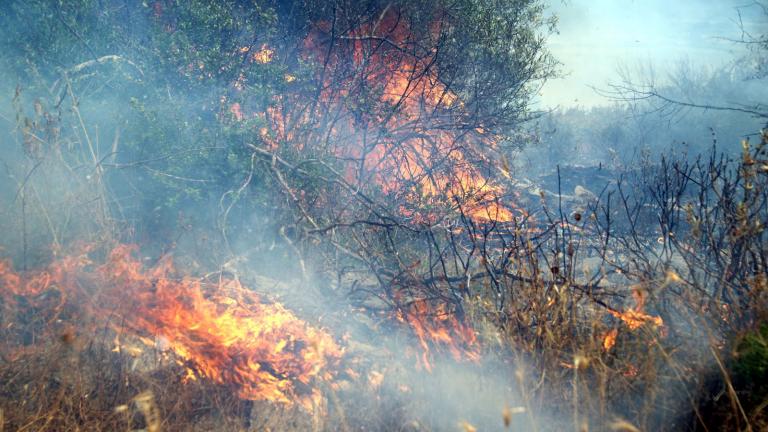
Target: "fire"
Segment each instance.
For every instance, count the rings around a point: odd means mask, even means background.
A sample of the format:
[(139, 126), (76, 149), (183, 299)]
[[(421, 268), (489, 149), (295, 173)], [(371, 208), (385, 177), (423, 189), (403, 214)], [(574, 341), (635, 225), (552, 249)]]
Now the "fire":
[(468, 325), (457, 318), (455, 314), (446, 311), (444, 304), (440, 304), (435, 307), (425, 300), (416, 300), (407, 307), (397, 311), (396, 318), (400, 321), (408, 324), (416, 336), (422, 351), (419, 364), (423, 366), (427, 371), (432, 371), (432, 365), (431, 360), (433, 347), (439, 350), (446, 350), (456, 361), (467, 360), (476, 362), (480, 359), (480, 355), (474, 330)]
[(603, 339), (603, 347), (605, 351), (609, 351), (615, 346), (618, 333), (618, 329), (614, 328), (606, 333)]
[[(85, 308), (96, 317), (111, 323), (118, 334), (129, 334), (149, 345), (172, 352), (187, 369), (187, 380), (194, 380), (200, 377), (235, 388), (242, 399), (263, 400), (289, 404), (297, 403), (310, 410), (318, 404), (321, 395), (316, 383), (334, 378), (334, 369), (344, 352), (329, 334), (304, 322), (279, 303), (264, 303), (255, 293), (233, 279), (212, 283), (187, 276), (178, 277), (171, 260), (163, 259), (155, 266), (146, 269), (136, 257), (137, 247), (120, 244), (110, 252), (105, 263), (95, 266), (87, 252), (56, 260), (45, 270), (21, 274), (14, 272), (8, 262), (0, 262), (0, 294), (7, 304), (20, 296), (32, 301), (49, 291), (59, 292), (62, 303)], [(121, 345), (116, 338), (116, 349), (132, 355), (140, 355), (140, 348)], [(93, 287), (92, 293), (82, 287)]]
[[(435, 66), (436, 52), (412, 54), (410, 25), (392, 9), (388, 9), (377, 22), (363, 25), (334, 40), (328, 23), (318, 23), (306, 39), (302, 52), (305, 62), (318, 64), (317, 78), (321, 84), (316, 103), (306, 104), (306, 94), (279, 96), (264, 114), (269, 130), (260, 133), (268, 148), (273, 151), (286, 145), (292, 150), (304, 150), (307, 143), (323, 142), (323, 148), (347, 166), (340, 171), (348, 183), (357, 187), (374, 185), (383, 193), (401, 203), (400, 212), (418, 222), (434, 222), (438, 217), (433, 209), (458, 210), (472, 219), (487, 221), (511, 221), (515, 217), (514, 210), (503, 200), (504, 190), (478, 167), (489, 164), (488, 149), (496, 149), (499, 138), (483, 127), (459, 127), (468, 116), (458, 95), (441, 81)], [(365, 109), (349, 97), (359, 89), (366, 95)], [(327, 44), (340, 44), (330, 50)]]
[(258, 51), (252, 52), (252, 47), (241, 47), (237, 50), (241, 54), (249, 55), (249, 60), (262, 64), (270, 63), (273, 59), (274, 55), (274, 50), (267, 45), (263, 44)]
[(241, 105), (238, 103), (233, 103), (230, 107), (230, 113), (233, 115), (236, 120), (241, 121), (244, 119), (244, 116)]
[(630, 364), (629, 363), (623, 373), (621, 374), (625, 377), (630, 378), (635, 377), (638, 375), (639, 371), (638, 367), (634, 365)]
[(644, 292), (638, 289), (635, 289), (631, 292), (636, 304), (634, 308), (621, 312), (613, 310), (609, 311), (610, 314), (620, 319), (632, 330), (639, 328), (646, 323), (650, 323), (657, 327), (663, 326), (663, 322), (662, 317), (645, 314), (643, 311), (646, 295)]
[(259, 51), (253, 54), (253, 60), (258, 63), (265, 64), (271, 62), (273, 58), (274, 54), (274, 50), (265, 45), (263, 45)]

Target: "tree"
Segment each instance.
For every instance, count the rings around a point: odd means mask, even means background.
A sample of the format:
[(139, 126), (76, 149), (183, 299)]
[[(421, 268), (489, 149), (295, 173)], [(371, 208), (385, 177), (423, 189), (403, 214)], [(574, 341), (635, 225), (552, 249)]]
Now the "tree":
[[(737, 8), (742, 37), (733, 42), (744, 46), (746, 52), (729, 67), (702, 73), (688, 63), (682, 62), (674, 73), (670, 74), (666, 82), (660, 81), (652, 67), (640, 69), (635, 73), (627, 69), (619, 70), (620, 81), (609, 85), (608, 89), (600, 92), (617, 101), (635, 104), (646, 104), (645, 111), (652, 111), (673, 117), (679, 114), (697, 110), (738, 113), (759, 119), (763, 123), (768, 124), (768, 110), (765, 105), (764, 81), (767, 77), (765, 67), (768, 50), (768, 37), (764, 34), (755, 34), (747, 27), (742, 19), (742, 12), (747, 11), (756, 12), (757, 20), (761, 25), (757, 31), (764, 31), (763, 27), (768, 14), (768, 6), (762, 2), (756, 1)], [(715, 90), (716, 84), (740, 82), (741, 92), (734, 92), (731, 87), (726, 96), (740, 96), (736, 98), (725, 98)]]
[[(7, 92), (18, 85), (25, 100), (38, 99), (55, 117), (66, 118), (69, 105), (78, 105), (89, 127), (98, 126), (103, 136), (114, 135), (117, 148), (97, 148), (94, 154), (109, 155), (103, 162), (114, 169), (109, 171), (116, 193), (135, 197), (137, 202), (125, 209), (125, 217), (138, 221), (137, 230), (149, 237), (173, 237), (179, 208), (206, 201), (214, 201), (242, 179), (249, 165), (249, 156), (243, 144), (249, 128), (227, 121), (233, 116), (224, 100), (236, 101), (239, 86), (248, 81), (250, 101), (262, 101), (261, 108), (284, 84), (280, 65), (250, 60), (274, 34), (276, 17), (273, 5), (249, 1), (165, 1), (137, 2), (80, 0), (68, 2), (39, 0), (2, 2), (0, 19), (3, 29), (0, 45), (6, 54), (0, 61), (0, 69), (9, 76)], [(212, 220), (213, 210), (190, 213), (202, 222)]]
[[(458, 294), (435, 283), (425, 287), (417, 281), (438, 271), (437, 263), (453, 252), (441, 246), (428, 263), (420, 260), (436, 246), (435, 233), (444, 236), (468, 219), (484, 222), (512, 221), (515, 209), (507, 205), (494, 162), (506, 140), (532, 115), (527, 104), (540, 81), (553, 73), (554, 63), (543, 47), (543, 8), (538, 2), (450, 1), (436, 3), (374, 2), (313, 3), (300, 9), (306, 11), (304, 35), (291, 46), (276, 47), (276, 52), (288, 52), (295, 71), (285, 93), (278, 95), (263, 115), (267, 125), (251, 148), (268, 166), (294, 214), (285, 235), (302, 260), (315, 260), (313, 267), (339, 272), (363, 269), (377, 279), (377, 293), (387, 300), (399, 305), (431, 292), (458, 305)], [(324, 246), (326, 255), (317, 254), (316, 243)], [(414, 295), (405, 296), (399, 289), (406, 288)], [(442, 274), (457, 271), (443, 267)]]

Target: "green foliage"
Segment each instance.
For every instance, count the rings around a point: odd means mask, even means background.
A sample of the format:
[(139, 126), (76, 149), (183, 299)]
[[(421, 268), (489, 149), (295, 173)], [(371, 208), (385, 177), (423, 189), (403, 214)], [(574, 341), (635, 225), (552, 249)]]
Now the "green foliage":
[(758, 329), (747, 334), (739, 343), (737, 349), (737, 357), (733, 368), (739, 378), (753, 388), (753, 392), (750, 399), (757, 400), (768, 396), (768, 324), (763, 323)]
[[(263, 113), (280, 97), (290, 93), (305, 99), (315, 97), (321, 81), (317, 75), (317, 65), (301, 54), (303, 42), (315, 24), (336, 21), (340, 31), (348, 31), (377, 18), (386, 10), (398, 10), (408, 21), (417, 56), (429, 56), (434, 50), (436, 71), (449, 89), (462, 97), (466, 115), (446, 127), (493, 129), (504, 134), (526, 117), (532, 81), (552, 75), (554, 62), (543, 48), (544, 37), (553, 22), (545, 20), (543, 3), (537, 0), (518, 0), (510, 3), (496, 0), (384, 1), (379, 0), (331, 2), (324, 0), (265, 1), (257, 0), (146, 0), (142, 2), (118, 0), (9, 0), (0, 4), (0, 47), (5, 54), (0, 60), (0, 71), (9, 76), (7, 92), (20, 83), (28, 98), (40, 98), (62, 110), (71, 102), (63, 84), (51, 92), (53, 82), (70, 84), (88, 124), (105, 133), (120, 130), (120, 147), (111, 162), (128, 170), (110, 173), (117, 192), (142, 194), (133, 219), (144, 220), (149, 212), (160, 223), (173, 224), (177, 213), (193, 203), (216, 202), (226, 193), (238, 190), (247, 178), (251, 187), (239, 194), (231, 194), (245, 210), (275, 209), (274, 201), (286, 198), (272, 191), (272, 175), (264, 164), (253, 164), (247, 144), (262, 145), (261, 129), (266, 126)], [(372, 88), (361, 86), (345, 108), (354, 115), (374, 119), (382, 109), (391, 109)], [(329, 204), (324, 182), (306, 175), (290, 182), (320, 206)], [(292, 163), (317, 157), (308, 146), (280, 149), (280, 155)], [(266, 46), (274, 50), (272, 62), (255, 61), (253, 55)], [(301, 168), (312, 175), (321, 166), (309, 164)]]
[(441, 81), (462, 100), (467, 112), (472, 113), (473, 119), (464, 119), (471, 128), (479, 124), (502, 134), (509, 134), (518, 129), (521, 121), (529, 117), (528, 106), (541, 81), (556, 76), (558, 63), (545, 48), (546, 37), (555, 30), (556, 18), (546, 15), (544, 2), (537, 0), (442, 0), (390, 1), (380, 0), (328, 2), (324, 0), (296, 1), (306, 13), (303, 22), (332, 22), (336, 13), (336, 27), (340, 33), (366, 22), (376, 22), (383, 10), (396, 10), (410, 25), (413, 56), (421, 56), (436, 53), (434, 60)]
[(98, 2), (94, 0), (52, 1), (41, 0), (21, 1), (13, 1), (4, 2), (0, 16), (0, 24), (3, 29), (0, 47), (4, 53), (1, 60), (3, 69), (13, 71), (20, 78), (27, 78), (30, 73), (38, 74), (47, 79), (55, 77), (60, 69), (68, 67), (96, 56), (98, 52), (111, 51), (115, 46), (120, 27), (113, 28), (107, 24), (111, 21), (108, 13), (97, 14)]
[[(164, 1), (126, 2), (117, 0), (29, 1), (11, 0), (0, 5), (0, 24), (3, 28), (0, 47), (5, 54), (0, 60), (0, 70), (9, 77), (7, 92), (19, 84), (30, 98), (43, 98), (49, 106), (57, 104), (68, 95), (62, 93), (50, 94), (47, 90), (66, 73), (89, 126), (108, 131), (120, 128), (121, 142), (116, 164), (135, 164), (129, 174), (134, 188), (143, 192), (138, 210), (145, 214), (148, 208), (157, 220), (174, 222), (176, 211), (195, 201), (212, 199), (242, 182), (251, 165), (244, 143), (258, 140), (259, 119), (233, 123), (229, 107), (237, 101), (250, 112), (262, 112), (284, 83), (284, 68), (277, 61), (264, 64), (248, 59), (275, 35), (276, 14), (267, 3), (250, 1)], [(95, 61), (105, 56), (117, 56), (121, 61)], [(117, 189), (121, 189), (122, 172), (114, 175)]]
[(494, 119), (487, 126), (509, 131), (519, 126), (520, 119), (525, 117), (528, 101), (538, 89), (537, 82), (555, 76), (557, 63), (544, 48), (546, 36), (553, 31), (556, 21), (553, 17), (546, 17), (544, 4), (537, 0), (462, 0), (445, 2), (451, 26), (445, 37), (446, 43), (442, 51), (439, 62), (441, 73), (467, 104), (471, 110), (480, 112), (483, 118)]

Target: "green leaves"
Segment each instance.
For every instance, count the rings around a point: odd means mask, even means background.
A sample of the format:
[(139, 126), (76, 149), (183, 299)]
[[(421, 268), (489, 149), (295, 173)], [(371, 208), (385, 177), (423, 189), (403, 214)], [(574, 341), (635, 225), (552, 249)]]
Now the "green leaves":
[(737, 358), (734, 367), (739, 376), (747, 382), (755, 384), (764, 392), (768, 391), (765, 383), (768, 383), (768, 324), (762, 324), (758, 329), (746, 335), (739, 344), (737, 350)]

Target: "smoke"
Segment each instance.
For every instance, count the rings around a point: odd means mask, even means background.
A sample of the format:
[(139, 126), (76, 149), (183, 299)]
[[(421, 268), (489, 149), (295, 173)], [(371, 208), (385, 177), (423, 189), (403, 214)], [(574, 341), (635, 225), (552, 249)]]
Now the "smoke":
[(675, 2), (620, 0), (583, 1), (551, 2), (551, 11), (559, 16), (559, 34), (552, 37), (548, 42), (551, 50), (564, 65), (565, 77), (551, 81), (543, 88), (542, 105), (550, 107), (592, 107), (610, 104), (608, 100), (592, 90), (605, 88), (606, 84), (617, 80), (616, 71), (619, 65), (631, 66), (653, 62), (660, 76), (672, 72), (680, 59), (688, 59), (696, 68), (717, 67), (730, 63), (744, 48), (733, 41), (741, 40), (740, 19), (748, 32), (758, 30), (764, 19), (758, 5), (744, 7), (746, 3), (735, 0), (721, 1), (688, 0)]
[[(422, 298), (409, 292), (410, 270), (426, 268), (423, 249), (401, 251), (390, 244), (402, 239), (408, 247), (434, 240), (438, 254), (459, 243), (439, 245), (431, 228), (410, 237), (413, 231), (371, 219), (376, 206), (354, 208), (345, 198), (358, 198), (361, 189), (347, 188), (344, 196), (322, 196), (342, 181), (312, 181), (324, 174), (305, 145), (285, 150), (307, 157), (293, 166), (251, 151), (255, 141), (273, 144), (270, 120), (289, 121), (266, 109), (279, 93), (288, 85), (306, 85), (287, 73), (286, 65), (306, 61), (247, 56), (235, 63), (253, 63), (252, 76), (219, 77), (227, 68), (206, 69), (195, 45), (164, 64), (138, 46), (88, 46), (96, 30), (59, 28), (65, 35), (41, 42), (34, 26), (17, 23), (3, 31), (22, 42), (1, 44), (18, 59), (37, 42), (64, 45), (67, 55), (44, 61), (45, 70), (3, 61), (0, 78), (0, 257), (12, 260), (20, 271), (39, 269), (76, 249), (76, 244), (139, 244), (139, 259), (149, 268), (172, 257), (181, 275), (207, 281), (224, 280), (250, 287), (267, 303), (285, 305), (302, 325), (328, 332), (345, 351), (332, 382), (314, 383), (327, 398), (328, 412), (353, 424), (386, 430), (404, 427), (414, 430), (529, 430), (573, 423), (606, 424), (604, 395), (646, 372), (664, 374), (627, 397), (611, 406), (629, 418), (650, 393), (672, 412), (685, 412), (695, 401), (683, 394), (696, 384), (679, 374), (687, 368), (685, 357), (664, 351), (658, 339), (686, 340), (686, 353), (706, 353), (724, 335), (674, 308), (645, 311), (638, 305), (636, 314), (664, 313), (664, 323), (677, 333), (667, 336), (659, 318), (632, 335), (619, 319), (622, 313), (577, 302), (594, 294), (565, 285), (556, 263), (574, 254), (560, 237), (532, 252), (535, 276), (524, 280), (542, 291), (538, 297), (520, 299), (528, 315), (514, 311), (516, 281), (490, 294), (490, 281), (467, 281), (463, 298), (449, 300), (467, 305), (484, 294), (490, 298), (487, 310), (504, 317), (493, 323), (433, 306), (446, 298)], [(628, 49), (637, 58), (650, 54), (667, 60), (692, 47), (701, 56), (725, 59), (725, 49), (708, 47), (694, 28), (724, 7), (690, 1), (670, 6), (679, 15), (697, 12), (677, 26), (659, 4), (652, 12), (637, 3), (596, 3), (563, 9), (566, 20), (552, 47), (575, 73), (564, 84), (545, 87), (543, 103), (600, 104), (573, 84), (610, 77), (618, 54), (639, 37), (644, 48)], [(641, 144), (649, 152), (686, 140), (699, 142), (710, 139), (715, 128), (730, 138), (756, 122), (711, 114), (698, 120), (694, 133), (659, 116), (629, 119), (632, 108), (596, 108), (557, 113), (538, 124), (546, 146), (525, 150), (519, 172), (547, 171), (562, 163), (599, 166), (562, 182), (569, 190), (618, 191), (602, 167), (623, 168), (639, 160)], [(359, 164), (372, 181), (390, 181), (387, 199), (418, 195), (427, 184), (439, 193), (421, 196), (417, 204), (454, 205), (449, 187), (438, 190), (434, 167), (458, 162), (470, 167), (446, 181), (469, 177), (490, 191), (491, 168), (474, 167), (504, 149), (483, 149), (465, 160), (452, 146), (445, 160), (433, 161), (426, 146), (416, 151), (424, 164), (404, 176), (399, 164), (418, 159), (404, 157), (392, 166)], [(550, 342), (559, 335), (591, 342), (591, 357), (608, 360), (587, 365), (573, 346), (529, 345), (527, 353), (546, 354), (550, 365), (516, 352), (507, 330), (517, 324), (529, 338)], [(368, 232), (346, 223), (352, 242), (339, 244), (335, 226), (326, 230), (309, 225), (313, 216), (291, 207), (302, 199), (319, 208), (320, 218), (356, 210)], [(358, 106), (347, 124), (328, 120), (326, 136), (360, 142), (380, 125)], [(558, 171), (528, 195), (527, 204), (545, 204), (561, 184)], [(164, 16), (159, 5), (121, 29), (149, 37), (155, 24), (146, 16)], [(420, 136), (439, 141), (450, 133), (439, 130), (447, 116), (421, 122)], [(246, 32), (233, 33), (234, 52), (265, 46)], [(468, 274), (474, 250), (455, 252), (453, 267)], [(348, 245), (382, 245), (365, 262)], [(337, 160), (357, 162), (348, 142), (338, 142)], [(437, 93), (452, 95), (429, 108), (457, 109), (453, 94), (443, 85)], [(541, 399), (551, 381), (565, 384), (556, 390), (557, 406)], [(597, 37), (603, 41), (599, 63), (584, 61)], [(569, 223), (561, 207), (550, 232), (565, 233)], [(172, 18), (158, 29), (162, 43), (172, 39)], [(616, 348), (601, 348), (605, 329), (617, 336)], [(464, 227), (447, 223), (433, 226), (448, 237)], [(725, 85), (709, 95), (755, 93), (746, 85), (737, 93)], [(158, 330), (156, 349), (165, 352), (173, 343)], [(643, 280), (650, 290), (677, 289), (676, 285)], [(472, 127), (481, 145), (495, 142), (484, 130)], [(713, 370), (717, 362), (707, 357), (692, 371)], [(662, 261), (659, 248), (648, 248), (652, 267)], [(617, 293), (608, 306), (632, 310)], [(649, 424), (662, 423), (668, 415), (648, 413)], [(722, 29), (722, 21), (711, 21), (706, 31)], [(423, 111), (424, 94), (409, 115)], [(503, 234), (519, 240), (518, 225)], [(578, 205), (596, 205), (596, 193)], [(467, 226), (476, 227), (471, 215), (461, 215)], [(423, 212), (406, 217), (414, 227)], [(296, 175), (291, 184), (282, 184), (284, 174)], [(632, 285), (632, 279), (621, 277), (616, 285)], [(274, 345), (294, 343), (290, 334)], [(503, 256), (505, 271), (515, 255)], [(636, 20), (641, 13), (652, 15), (652, 20)], [(157, 281), (144, 280), (150, 293)], [(177, 49), (181, 42), (173, 40), (168, 49)], [(218, 307), (233, 305), (231, 297)]]

